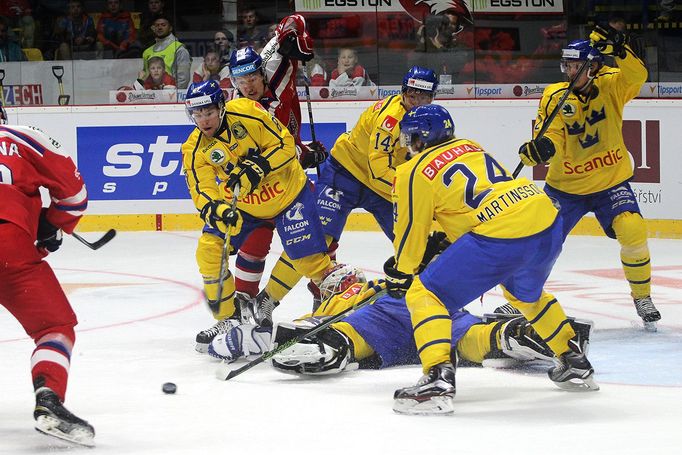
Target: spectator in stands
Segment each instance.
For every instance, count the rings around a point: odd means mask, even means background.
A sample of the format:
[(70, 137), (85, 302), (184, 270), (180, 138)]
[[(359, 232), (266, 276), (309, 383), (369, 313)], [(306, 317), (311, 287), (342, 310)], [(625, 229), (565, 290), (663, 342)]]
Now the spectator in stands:
[(358, 59), (356, 51), (350, 48), (340, 48), (338, 53), (337, 66), (332, 72), (329, 82), (329, 87), (345, 87), (358, 86), (373, 85), (365, 69), (358, 64)]
[(10, 39), (8, 29), (8, 22), (4, 18), (0, 17), (0, 62), (25, 61), (26, 57), (23, 52), (19, 44), (15, 40)]
[(242, 23), (240, 27), (238, 27), (237, 34), (238, 47), (242, 48), (246, 46), (252, 46), (258, 53), (264, 47), (267, 42), (267, 31), (264, 27), (257, 25), (258, 21), (258, 16), (256, 10), (252, 8), (244, 10), (242, 17)]
[(211, 48), (204, 53), (203, 63), (198, 72), (194, 72), (193, 77), (193, 83), (210, 80), (218, 80), (220, 86), (223, 90), (228, 100), (232, 98), (231, 93), (233, 87), (231, 81), (229, 67), (221, 64), (219, 52), (213, 48)]
[(153, 90), (174, 89), (177, 87), (176, 80), (169, 74), (166, 71), (164, 59), (158, 56), (154, 56), (149, 59), (148, 64), (149, 74), (147, 78), (143, 80), (145, 72), (141, 71), (135, 87), (137, 89)]
[(234, 43), (234, 37), (232, 33), (227, 30), (215, 32), (214, 37), (214, 48), (218, 54), (221, 65), (221, 68), (227, 66), (229, 62), (232, 47)]
[(144, 67), (144, 72), (147, 73), (148, 69), (148, 62), (151, 57), (156, 56), (162, 57), (166, 66), (166, 72), (173, 76), (177, 83), (177, 87), (181, 89), (186, 89), (190, 81), (190, 76), (191, 58), (189, 52), (182, 43), (181, 44), (172, 32), (173, 28), (170, 19), (164, 15), (159, 15), (153, 22), (151, 27), (155, 37), (155, 44), (145, 49), (143, 53)]
[(667, 22), (671, 20), (675, 7), (675, 0), (658, 0), (659, 8), (659, 16), (654, 21), (661, 22)]
[(165, 2), (162, 0), (148, 0), (147, 5), (147, 9), (142, 13), (139, 32), (138, 39), (143, 49), (144, 49), (154, 44), (155, 40), (154, 35), (152, 31), (151, 26), (156, 17), (160, 15), (166, 15), (171, 18), (172, 16), (166, 9)]
[(84, 12), (83, 7), (82, 0), (71, 0), (69, 3), (69, 10), (68, 15), (59, 17), (55, 24), (53, 35), (59, 46), (55, 56), (55, 60), (70, 60), (80, 52), (95, 52), (96, 34), (94, 19)]
[[(618, 31), (625, 33), (628, 39), (628, 43), (635, 54), (645, 62), (645, 44), (643, 38), (639, 35), (633, 32), (629, 32), (627, 29), (627, 25), (625, 19), (621, 16), (613, 16), (608, 20), (608, 25)], [(611, 57), (605, 60), (605, 64), (609, 66), (616, 67), (615, 59)]]
[(120, 6), (120, 0), (106, 0), (106, 11), (101, 14), (97, 24), (97, 32), (98, 48), (103, 49), (103, 56), (109, 58), (138, 58), (140, 54), (139, 44), (136, 43), (136, 30), (134, 26), (130, 12), (122, 10)]
[(31, 4), (29, 0), (2, 0), (0, 3), (0, 16), (6, 17), (9, 21), (8, 25), (12, 28), (16, 28), (21, 30), (20, 43), (22, 47), (29, 48), (34, 47), (35, 23), (32, 14)]

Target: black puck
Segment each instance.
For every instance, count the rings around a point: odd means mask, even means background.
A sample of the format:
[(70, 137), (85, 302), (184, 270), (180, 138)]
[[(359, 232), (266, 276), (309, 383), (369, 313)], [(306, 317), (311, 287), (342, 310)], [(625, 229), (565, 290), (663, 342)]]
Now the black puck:
[(171, 382), (166, 382), (168, 383), (164, 383), (162, 387), (162, 391), (166, 394), (175, 394), (177, 390), (177, 385)]

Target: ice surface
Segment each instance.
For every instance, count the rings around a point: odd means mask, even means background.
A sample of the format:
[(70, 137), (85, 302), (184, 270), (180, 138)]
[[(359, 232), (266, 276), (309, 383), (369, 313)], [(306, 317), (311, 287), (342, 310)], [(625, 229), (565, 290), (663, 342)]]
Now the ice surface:
[[(197, 232), (120, 233), (112, 243), (94, 253), (69, 237), (60, 251), (49, 257), (79, 317), (66, 406), (96, 427), (97, 453), (126, 454), (214, 454), (271, 453), (279, 455), (316, 453), (451, 454), (539, 453), (548, 454), (679, 454), (678, 434), (682, 420), (682, 241), (652, 239), (653, 299), (663, 316), (657, 334), (642, 331), (620, 269), (617, 242), (603, 238), (570, 236), (548, 284), (570, 315), (596, 321), (590, 355), (601, 391), (583, 394), (562, 392), (547, 379), (543, 368), (527, 368), (519, 372), (467, 367), (458, 370), (454, 417), (410, 417), (391, 412), (393, 390), (414, 383), (421, 374), (418, 366), (375, 371), (358, 371), (335, 377), (307, 379), (285, 376), (263, 364), (226, 383), (213, 378), (217, 362), (194, 352), (194, 334), (214, 323), (202, 303), (201, 282), (194, 260)], [(34, 346), (11, 315), (0, 306), (0, 455), (82, 451), (37, 433), (33, 428), (29, 359)], [(369, 277), (377, 276), (392, 247), (380, 233), (344, 233), (338, 258), (367, 269)], [(303, 284), (299, 284), (275, 313), (276, 320), (291, 319), (309, 310), (311, 301)], [(504, 302), (498, 289), (490, 291), (481, 302), (470, 303), (469, 310), (480, 315)], [(163, 395), (162, 383), (173, 382), (179, 387), (176, 395)], [(84, 233), (89, 240), (97, 238), (96, 233)], [(277, 239), (272, 250), (281, 251)]]

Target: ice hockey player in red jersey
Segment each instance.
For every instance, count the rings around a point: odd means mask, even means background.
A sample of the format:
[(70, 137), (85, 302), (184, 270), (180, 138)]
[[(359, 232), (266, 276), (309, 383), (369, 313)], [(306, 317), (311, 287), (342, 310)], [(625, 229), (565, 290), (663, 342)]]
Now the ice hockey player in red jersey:
[[(74, 327), (77, 323), (76, 317), (50, 265), (43, 260), (46, 255), (57, 250), (62, 242), (62, 232), (72, 233), (87, 206), (87, 192), (80, 174), (71, 158), (62, 151), (60, 144), (37, 128), (25, 126), (10, 126), (6, 124), (7, 115), (0, 104), (0, 223), (0, 302), (19, 322), (36, 345), (31, 357), (31, 374), (36, 396), (34, 415), (38, 432), (82, 445), (94, 446), (94, 429), (90, 424), (72, 414), (63, 406), (67, 385), (70, 360), (75, 338)], [(50, 206), (43, 209), (39, 188), (49, 191), (51, 202)]]

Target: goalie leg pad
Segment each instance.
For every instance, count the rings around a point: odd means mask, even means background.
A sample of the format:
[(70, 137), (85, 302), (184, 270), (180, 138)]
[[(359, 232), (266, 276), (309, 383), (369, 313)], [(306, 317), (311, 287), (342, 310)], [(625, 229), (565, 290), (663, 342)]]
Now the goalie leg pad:
[[(305, 339), (271, 358), (273, 367), (282, 372), (293, 374), (326, 375), (339, 373), (343, 371), (358, 369), (358, 364), (354, 358), (352, 342), (342, 333), (332, 328), (328, 328), (309, 339)], [(275, 335), (276, 343), (281, 343), (301, 334), (309, 329), (291, 324), (278, 324)]]
[(216, 336), (212, 341), (208, 348), (208, 354), (212, 356), (228, 362), (233, 362), (243, 357), (258, 356), (269, 350), (271, 335), (270, 328), (257, 326), (252, 324), (243, 324), (233, 328), (226, 333)]
[(515, 359), (525, 361), (539, 360), (552, 361), (554, 354), (542, 339), (538, 335), (527, 320), (523, 317), (517, 317), (506, 322), (500, 332), (500, 339), (502, 350), (508, 356)]

